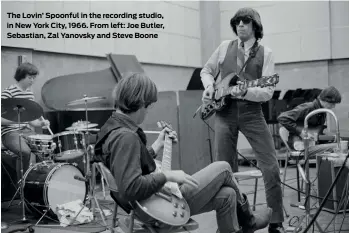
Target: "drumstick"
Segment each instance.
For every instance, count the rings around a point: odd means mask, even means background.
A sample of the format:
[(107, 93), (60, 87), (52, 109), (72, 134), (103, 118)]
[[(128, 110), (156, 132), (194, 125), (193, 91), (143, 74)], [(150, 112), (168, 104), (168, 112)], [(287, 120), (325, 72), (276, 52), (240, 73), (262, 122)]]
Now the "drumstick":
[[(54, 135), (49, 126), (48, 125), (46, 126), (52, 137)], [(41, 118), (43, 120), (45, 120), (42, 115)]]

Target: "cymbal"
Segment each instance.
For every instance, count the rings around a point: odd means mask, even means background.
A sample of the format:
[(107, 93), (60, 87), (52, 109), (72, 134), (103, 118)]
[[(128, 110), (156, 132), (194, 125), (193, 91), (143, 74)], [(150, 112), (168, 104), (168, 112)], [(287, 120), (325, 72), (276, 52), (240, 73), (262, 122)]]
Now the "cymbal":
[(18, 122), (18, 115), (17, 110), (19, 106), (20, 109), (20, 122), (26, 122), (35, 120), (43, 116), (43, 109), (39, 104), (34, 101), (28, 99), (20, 98), (7, 98), (9, 99), (5, 99), (1, 100), (1, 117), (11, 121)]
[(92, 103), (100, 101), (106, 99), (106, 97), (85, 97), (81, 99), (74, 100), (68, 103), (67, 106), (71, 106), (87, 103)]
[(101, 129), (95, 128), (89, 129), (91, 128), (87, 129), (83, 129), (82, 128), (75, 130), (77, 131), (81, 132), (79, 131), (86, 132), (99, 132), (100, 130)]
[(74, 125), (66, 128), (66, 130), (70, 131), (79, 130), (84, 130), (93, 128), (99, 125), (94, 123), (90, 123), (87, 125), (88, 124)]

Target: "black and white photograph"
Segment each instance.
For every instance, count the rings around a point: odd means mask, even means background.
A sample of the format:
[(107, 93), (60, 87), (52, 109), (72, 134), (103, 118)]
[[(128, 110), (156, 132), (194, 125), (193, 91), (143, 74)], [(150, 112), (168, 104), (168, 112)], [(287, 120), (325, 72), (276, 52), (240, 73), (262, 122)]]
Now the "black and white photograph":
[(349, 233), (349, 1), (324, 0), (318, 1), (193, 1), (133, 0), (19, 1), (1, 0), (1, 232), (72, 233), (78, 232), (101, 233), (308, 233)]

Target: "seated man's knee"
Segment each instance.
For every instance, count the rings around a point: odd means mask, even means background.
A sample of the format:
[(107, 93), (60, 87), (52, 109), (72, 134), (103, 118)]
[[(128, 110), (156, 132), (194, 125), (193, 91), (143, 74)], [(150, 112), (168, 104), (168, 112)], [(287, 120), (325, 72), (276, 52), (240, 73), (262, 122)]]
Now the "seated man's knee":
[(225, 161), (219, 161), (212, 163), (215, 165), (213, 166), (217, 166), (217, 169), (222, 170), (228, 170), (226, 171), (232, 172), (232, 169), (229, 163)]

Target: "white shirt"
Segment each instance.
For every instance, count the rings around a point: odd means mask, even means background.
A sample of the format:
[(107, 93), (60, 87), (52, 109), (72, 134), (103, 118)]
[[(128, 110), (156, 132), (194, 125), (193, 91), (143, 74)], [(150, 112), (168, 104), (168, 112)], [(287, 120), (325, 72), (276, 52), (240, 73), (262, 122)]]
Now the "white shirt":
[[(218, 48), (214, 52), (204, 66), (200, 74), (202, 82), (205, 88), (214, 83), (214, 77), (219, 73), (219, 67), (224, 61), (227, 51), (229, 45), (232, 40), (227, 40), (222, 42)], [(255, 102), (264, 102), (269, 100), (273, 97), (274, 87), (250, 87), (247, 92), (243, 99)], [(270, 48), (264, 46), (264, 60), (262, 72), (262, 76), (270, 76), (274, 74), (274, 63), (273, 56), (272, 52)], [(245, 61), (248, 59), (250, 51), (256, 39), (252, 38), (244, 43), (245, 55)], [(241, 45), (241, 41), (238, 37), (238, 42), (239, 48)]]

